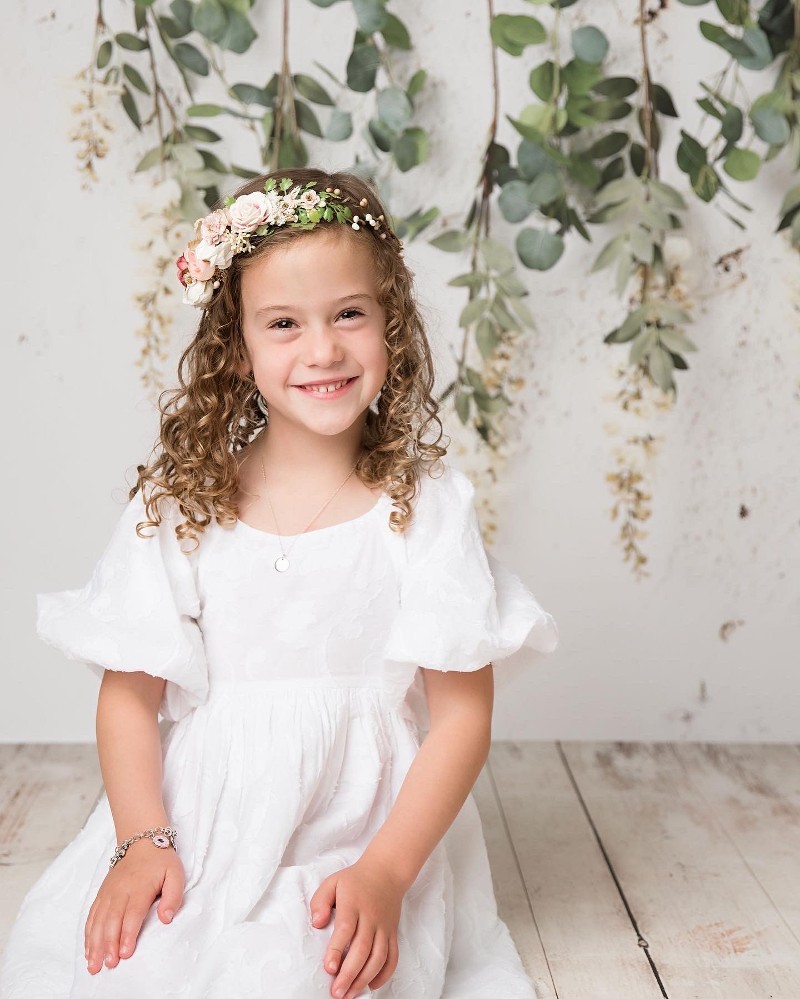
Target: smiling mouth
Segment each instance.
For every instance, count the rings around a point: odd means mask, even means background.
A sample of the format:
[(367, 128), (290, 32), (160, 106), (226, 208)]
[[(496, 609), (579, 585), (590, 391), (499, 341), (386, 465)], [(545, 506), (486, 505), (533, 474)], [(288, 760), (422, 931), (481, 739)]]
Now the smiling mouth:
[(328, 383), (320, 384), (297, 385), (296, 387), (310, 393), (319, 394), (325, 394), (336, 391), (354, 381), (356, 376), (352, 376), (354, 377), (341, 379), (337, 381)]

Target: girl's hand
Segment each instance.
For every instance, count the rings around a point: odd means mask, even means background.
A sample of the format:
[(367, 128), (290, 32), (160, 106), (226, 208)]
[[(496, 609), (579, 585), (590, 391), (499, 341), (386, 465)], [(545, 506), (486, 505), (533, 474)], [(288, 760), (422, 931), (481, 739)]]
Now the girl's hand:
[[(375, 990), (387, 982), (396, 969), (398, 958), (397, 931), (400, 917), (402, 899), (406, 890), (385, 866), (376, 864), (362, 857), (355, 864), (331, 875), (323, 881), (310, 900), (313, 926), (321, 928), (328, 924), (333, 906), (336, 910), (333, 931), (323, 961), (324, 970), (336, 975), (330, 994), (337, 999), (351, 999), (368, 986)], [(343, 959), (343, 953), (349, 944), (349, 950)]]
[(89, 973), (94, 975), (100, 971), (104, 962), (107, 968), (115, 968), (121, 958), (128, 958), (133, 954), (142, 924), (155, 898), (161, 893), (157, 916), (167, 925), (182, 903), (185, 880), (183, 866), (174, 848), (158, 849), (146, 838), (131, 845), (126, 854), (107, 874), (89, 911), (85, 929), (85, 954)]

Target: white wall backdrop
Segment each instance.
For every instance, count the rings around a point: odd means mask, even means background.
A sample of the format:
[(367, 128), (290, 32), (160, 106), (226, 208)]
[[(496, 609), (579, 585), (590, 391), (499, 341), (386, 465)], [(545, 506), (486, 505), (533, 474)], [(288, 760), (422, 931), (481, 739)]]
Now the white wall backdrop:
[[(645, 542), (652, 575), (638, 583), (621, 559), (606, 478), (625, 425), (612, 397), (624, 348), (610, 349), (601, 338), (625, 312), (605, 273), (585, 276), (604, 235), (598, 229), (592, 247), (571, 245), (554, 272), (525, 274), (538, 327), (519, 363), (525, 381), (518, 437), (494, 501), (499, 521), (494, 553), (523, 577), (560, 623), (562, 646), (498, 691), (495, 738), (797, 741), (799, 600), (800, 258), (771, 229), (790, 166), (782, 160), (739, 193), (754, 206), (746, 233), (734, 228), (716, 209), (691, 200), (688, 235), (693, 249), (683, 268), (696, 322), (689, 332), (701, 349), (680, 379), (678, 406), (630, 425), (663, 439), (652, 465), (655, 502)], [(155, 402), (139, 382), (136, 293), (147, 285), (147, 262), (135, 245), (149, 235), (141, 214), (151, 183), (131, 170), (151, 141), (135, 135), (120, 110), (113, 109), (115, 132), (96, 187), (83, 191), (69, 132), (75, 127), (76, 74), (89, 60), (95, 3), (17, 2), (6, 11), (4, 184), (6, 229), (2, 247), (5, 313), (2, 355), (5, 448), (2, 528), (4, 644), (0, 697), (0, 741), (72, 741), (93, 739), (96, 681), (87, 668), (65, 660), (34, 636), (35, 592), (83, 586), (111, 533), (137, 463), (146, 459), (157, 429)], [(394, 182), (398, 209), (437, 202), (447, 220), (458, 223), (471, 195), (491, 111), (485, 5), (477, 0), (408, 0), (401, 9), (432, 82), (422, 112), (434, 135), (431, 162)], [(698, 81), (715, 71), (712, 48), (697, 36), (700, 11), (672, 2), (651, 28), (653, 75), (670, 89), (685, 123), (698, 121)], [(463, 294), (445, 286), (458, 262), (420, 241), (407, 247), (444, 380)], [(318, 58), (341, 71), (353, 29), (349, 6), (323, 12), (303, 0), (294, 0), (293, 69), (300, 72)], [(611, 38), (613, 70), (622, 73), (638, 66), (634, 0), (587, 0), (566, 13), (577, 20), (586, 9)], [(241, 60), (241, 79), (257, 79), (276, 63), (279, 4), (262, 1), (257, 48)], [(505, 108), (523, 107), (532, 56), (517, 60), (500, 53)], [(685, 191), (686, 180), (673, 164), (678, 127), (670, 120), (665, 129), (662, 176)], [(175, 360), (195, 316), (176, 299)], [(456, 426), (448, 426), (455, 439), (450, 461), (473, 472)], [(322, 153), (323, 166), (347, 167), (352, 146)], [(106, 16), (118, 30), (128, 6), (107, 4)], [(530, 6), (509, 0), (499, 10), (530, 13)], [(253, 160), (244, 144), (233, 158)], [(728, 270), (719, 259), (739, 250)], [(506, 122), (499, 138), (516, 142)]]

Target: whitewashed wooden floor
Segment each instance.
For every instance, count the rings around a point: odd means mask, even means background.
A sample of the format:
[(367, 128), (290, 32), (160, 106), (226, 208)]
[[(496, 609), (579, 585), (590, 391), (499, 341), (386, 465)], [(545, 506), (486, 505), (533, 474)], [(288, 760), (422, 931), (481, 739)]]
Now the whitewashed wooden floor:
[[(508, 923), (541, 999), (800, 999), (800, 746), (767, 744), (687, 744), (496, 742), (475, 790), (484, 825), (501, 915)], [(100, 782), (94, 746), (0, 746), (0, 947), (24, 892), (52, 858), (78, 831), (99, 794)]]

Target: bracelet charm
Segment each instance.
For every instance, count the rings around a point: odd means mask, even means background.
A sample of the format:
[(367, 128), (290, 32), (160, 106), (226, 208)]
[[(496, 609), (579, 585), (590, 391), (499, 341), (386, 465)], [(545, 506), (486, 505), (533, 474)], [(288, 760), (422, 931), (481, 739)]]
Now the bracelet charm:
[(156, 829), (147, 830), (135, 834), (116, 847), (109, 863), (109, 869), (113, 868), (125, 855), (132, 844), (144, 838), (150, 839), (154, 845), (160, 849), (165, 849), (169, 847), (175, 848), (175, 839), (178, 831), (171, 827), (160, 827)]

